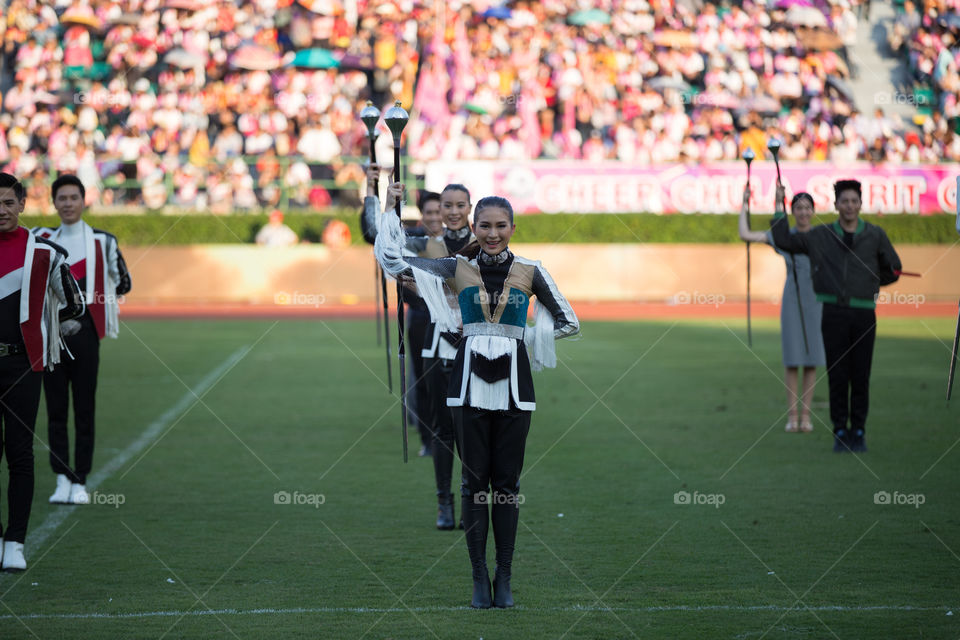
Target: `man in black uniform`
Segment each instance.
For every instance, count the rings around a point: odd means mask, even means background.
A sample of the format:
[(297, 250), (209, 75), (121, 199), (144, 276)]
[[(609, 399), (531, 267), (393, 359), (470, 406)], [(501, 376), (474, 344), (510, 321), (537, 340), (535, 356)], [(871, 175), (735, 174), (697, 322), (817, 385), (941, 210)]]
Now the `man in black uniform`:
[(0, 525), (0, 568), (6, 571), (25, 571), (24, 545), (34, 490), (33, 436), (39, 403), (43, 367), (57, 364), (60, 358), (59, 330), (61, 321), (65, 322), (83, 312), (83, 299), (65, 261), (67, 255), (54, 244), (33, 236), (18, 223), (25, 204), (27, 191), (14, 176), (0, 172), (0, 457), (6, 455), (10, 478), (7, 490), (9, 518), (6, 532)]
[[(36, 228), (34, 234), (55, 242), (67, 251), (70, 269), (84, 294), (87, 308), (83, 316), (64, 325), (65, 341), (73, 357), (44, 374), (43, 382), (46, 399), (51, 466), (56, 476), (56, 489), (49, 499), (50, 503), (71, 504), (89, 504), (89, 496), (86, 490), (86, 478), (92, 467), (95, 431), (95, 402), (99, 360), (100, 341), (106, 336), (116, 338), (118, 334), (118, 298), (131, 290), (130, 277), (115, 237), (107, 232), (92, 228), (81, 219), (85, 206), (85, 188), (75, 175), (63, 174), (51, 186), (53, 201), (62, 224), (56, 229)], [(75, 465), (70, 467), (68, 426), (70, 396), (73, 400), (75, 421)]]
[[(861, 184), (855, 180), (840, 180), (835, 183), (836, 206), (840, 219), (829, 225), (819, 225), (807, 232), (790, 233), (785, 215), (781, 210), (771, 223), (773, 239), (778, 247), (788, 252), (809, 254), (813, 275), (813, 285), (817, 300), (824, 304), (821, 325), (828, 371), (830, 415), (834, 431), (834, 452), (866, 452), (865, 432), (869, 401), (869, 381), (876, 330), (876, 298), (880, 287), (897, 281), (901, 270), (900, 259), (882, 228), (865, 222), (859, 216), (862, 200)], [(783, 186), (778, 183), (776, 200), (781, 201), (784, 195)]]

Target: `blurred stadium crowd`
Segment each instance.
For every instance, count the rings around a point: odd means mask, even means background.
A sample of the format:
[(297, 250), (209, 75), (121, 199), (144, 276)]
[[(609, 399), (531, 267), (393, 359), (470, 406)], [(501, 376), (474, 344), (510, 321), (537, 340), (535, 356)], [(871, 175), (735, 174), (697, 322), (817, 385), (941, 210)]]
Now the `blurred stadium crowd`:
[(0, 168), (26, 179), (32, 211), (50, 209), (47, 186), (57, 172), (76, 172), (88, 187), (88, 200), (99, 205), (176, 205), (221, 213), (282, 207), (358, 206), (367, 131), (356, 115), (369, 98), (382, 108), (399, 98), (412, 114), (405, 136), (408, 154), (420, 163), (440, 159), (549, 159), (616, 160), (640, 164), (734, 160), (746, 143), (763, 151), (767, 135), (785, 139), (781, 159), (835, 162), (926, 163), (960, 160), (959, 0), (904, 1), (887, 36), (892, 54), (910, 57), (911, 85), (891, 88), (891, 95), (918, 96), (913, 122), (888, 116), (878, 103), (855, 109), (849, 79), (858, 72), (850, 54), (859, 20), (869, 20), (869, 0), (774, 0), (713, 3), (702, 0), (522, 0), (506, 3), (427, 0), (5, 0), (0, 26)]

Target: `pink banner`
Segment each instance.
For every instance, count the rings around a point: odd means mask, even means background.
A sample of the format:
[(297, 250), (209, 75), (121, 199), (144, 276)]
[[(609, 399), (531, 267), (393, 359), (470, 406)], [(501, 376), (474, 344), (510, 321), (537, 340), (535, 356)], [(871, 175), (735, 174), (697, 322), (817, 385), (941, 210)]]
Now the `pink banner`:
[[(746, 162), (642, 167), (613, 162), (593, 163), (574, 161), (496, 162), (465, 161), (428, 164), (426, 175), (427, 190), (439, 191), (448, 183), (463, 183), (470, 189), (473, 203), (486, 195), (499, 195), (509, 199), (517, 213), (627, 213), (631, 212), (732, 214), (739, 212), (746, 175)], [(834, 212), (833, 182), (840, 179), (858, 179), (863, 185), (863, 213), (924, 214), (956, 213), (956, 189), (960, 167), (933, 165), (899, 166), (848, 165), (841, 167), (829, 164), (799, 163), (781, 163), (781, 174), (789, 200), (795, 192), (805, 191), (812, 194), (817, 212)], [(753, 163), (751, 181), (753, 192), (751, 213), (770, 213), (773, 209), (776, 170), (772, 161), (757, 160)]]

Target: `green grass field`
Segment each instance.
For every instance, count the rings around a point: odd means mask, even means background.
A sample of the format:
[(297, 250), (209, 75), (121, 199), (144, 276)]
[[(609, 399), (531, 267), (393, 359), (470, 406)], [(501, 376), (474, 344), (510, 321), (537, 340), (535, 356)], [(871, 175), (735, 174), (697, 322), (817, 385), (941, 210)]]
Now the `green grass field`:
[[(953, 320), (948, 318), (881, 319), (874, 363), (867, 455), (832, 454), (824, 378), (816, 388), (814, 434), (784, 434), (785, 403), (776, 321), (755, 321), (753, 352), (746, 348), (742, 321), (586, 323), (582, 339), (558, 344), (559, 368), (535, 375), (538, 397), (520, 490), (524, 496), (513, 580), (515, 610), (469, 610), (470, 575), (463, 533), (436, 531), (431, 463), (415, 456), (418, 441), (412, 434), (410, 463), (401, 462), (399, 403), (386, 390), (383, 351), (375, 346), (373, 321), (139, 321), (124, 323), (120, 340), (106, 342), (102, 351), (94, 498), (101, 503), (82, 508), (47, 505), (54, 481), (47, 461), (45, 416), (38, 420), (36, 496), (27, 543), (29, 571), (0, 577), (0, 638), (956, 638), (960, 633), (960, 521), (957, 432), (960, 397), (949, 407), (943, 399)], [(894, 501), (924, 504), (876, 504), (875, 493), (888, 492)], [(298, 504), (276, 504), (275, 493), (288, 492)], [(698, 504), (677, 504), (675, 493), (684, 491)]]

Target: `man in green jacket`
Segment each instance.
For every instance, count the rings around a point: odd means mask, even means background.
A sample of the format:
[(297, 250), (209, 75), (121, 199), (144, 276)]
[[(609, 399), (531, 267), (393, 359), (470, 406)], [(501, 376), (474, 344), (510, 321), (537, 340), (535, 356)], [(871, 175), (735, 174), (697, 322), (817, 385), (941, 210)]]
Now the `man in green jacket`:
[[(828, 371), (830, 415), (834, 431), (834, 451), (866, 452), (865, 429), (869, 403), (869, 381), (876, 330), (875, 306), (880, 287), (897, 281), (901, 268), (900, 259), (882, 228), (863, 221), (859, 216), (862, 203), (861, 183), (855, 180), (839, 180), (834, 185), (839, 220), (831, 224), (816, 226), (808, 232), (791, 232), (784, 212), (779, 209), (770, 225), (775, 244), (784, 251), (808, 254), (811, 260), (814, 291), (823, 308), (821, 325)], [(777, 202), (783, 201), (783, 185), (777, 184)]]

